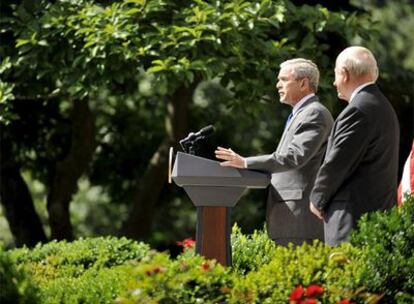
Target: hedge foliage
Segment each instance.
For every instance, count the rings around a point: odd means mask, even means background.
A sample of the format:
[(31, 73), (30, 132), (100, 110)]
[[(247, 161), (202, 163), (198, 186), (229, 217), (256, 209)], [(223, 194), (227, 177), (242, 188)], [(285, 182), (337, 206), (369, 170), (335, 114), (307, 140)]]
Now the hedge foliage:
[(253, 270), (257, 270), (262, 266), (269, 263), (273, 258), (275, 254), (276, 245), (272, 240), (268, 238), (265, 225), (262, 231), (255, 231), (250, 235), (246, 235), (242, 233), (240, 228), (236, 224), (233, 226), (231, 239), (232, 247), (232, 258), (233, 256), (232, 267), (233, 271), (241, 275), (243, 275)]
[(127, 304), (134, 303), (140, 303), (144, 304), (151, 303), (221, 303), (226, 300), (231, 289), (232, 281), (232, 276), (229, 270), (214, 261), (208, 261), (199, 255), (193, 256), (179, 257), (175, 260), (170, 259), (166, 254), (158, 254), (150, 263), (142, 263), (131, 270), (131, 276), (136, 279), (130, 283), (129, 290), (117, 299), (117, 303)]
[[(184, 252), (174, 259), (166, 253), (153, 252), (147, 245), (123, 238), (95, 238), (80, 240), (71, 243), (63, 242), (53, 242), (30, 249), (25, 248), (8, 251), (0, 249), (1, 303), (116, 303), (120, 304), (141, 303), (365, 303), (414, 303), (414, 259), (413, 255), (414, 241), (414, 200), (411, 196), (403, 206), (385, 213), (379, 212), (366, 216), (360, 221), (359, 228), (352, 236), (351, 242), (335, 247), (331, 247), (317, 241), (297, 247), (278, 247), (268, 238), (265, 230), (257, 231), (250, 235), (243, 235), (239, 227), (235, 226), (232, 234), (233, 266), (225, 268), (211, 260), (206, 260), (194, 253), (194, 245), (190, 240), (183, 241)], [(312, 289), (318, 295), (311, 298)]]
[(366, 253), (364, 259), (365, 268), (361, 278), (369, 289), (375, 292), (385, 294), (382, 303), (414, 303), (414, 196), (408, 196), (404, 204), (399, 208), (394, 208), (387, 212), (377, 212), (365, 215), (359, 222), (359, 229), (352, 235), (351, 242), (354, 246), (364, 248)]
[(83, 239), (68, 243), (64, 241), (58, 242), (54, 241), (44, 245), (39, 245), (32, 249), (24, 248), (13, 250), (10, 254), (10, 258), (30, 275), (40, 290), (39, 295), (39, 303), (111, 303), (120, 291), (126, 288), (129, 278), (128, 265), (131, 261), (136, 263), (151, 258), (152, 254), (148, 245), (123, 238), (118, 239), (113, 237)]
[(39, 301), (38, 296), (39, 289), (32, 283), (30, 275), (14, 263), (9, 253), (4, 250), (3, 246), (0, 246), (0, 303), (5, 304), (12, 304), (16, 303), (25, 304), (37, 303)]
[(290, 292), (297, 286), (304, 286), (315, 285), (324, 286), (325, 294), (322, 300), (326, 303), (335, 303), (340, 300), (344, 296), (356, 298), (352, 289), (358, 285), (360, 274), (360, 268), (361, 262), (358, 258), (360, 251), (347, 244), (342, 245), (339, 247), (331, 247), (320, 242), (316, 242), (311, 245), (305, 244), (296, 248), (292, 246), (286, 248), (280, 246), (276, 247), (273, 253), (274, 257), (270, 262), (257, 270), (249, 273), (245, 276), (239, 276), (235, 281), (234, 287), (232, 291), (231, 303), (287, 303), (288, 301)]

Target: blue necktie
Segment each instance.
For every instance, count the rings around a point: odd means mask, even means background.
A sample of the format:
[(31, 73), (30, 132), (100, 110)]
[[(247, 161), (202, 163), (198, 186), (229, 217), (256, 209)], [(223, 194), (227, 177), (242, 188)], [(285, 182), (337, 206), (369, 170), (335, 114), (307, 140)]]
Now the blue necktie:
[(285, 125), (285, 130), (287, 128), (293, 116), (293, 112), (291, 112), (288, 117)]

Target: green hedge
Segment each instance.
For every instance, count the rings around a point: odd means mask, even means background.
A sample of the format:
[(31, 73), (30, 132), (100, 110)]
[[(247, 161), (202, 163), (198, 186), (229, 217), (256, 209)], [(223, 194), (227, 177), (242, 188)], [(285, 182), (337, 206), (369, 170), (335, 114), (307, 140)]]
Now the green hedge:
[(273, 258), (276, 253), (276, 245), (270, 238), (269, 240), (265, 226), (262, 231), (255, 231), (250, 235), (246, 235), (242, 233), (240, 228), (235, 224), (232, 230), (231, 240), (232, 246), (232, 270), (239, 275), (243, 275), (251, 271), (257, 270), (264, 265), (269, 263)]
[(39, 291), (36, 285), (32, 281), (30, 275), (22, 269), (22, 267), (15, 264), (10, 256), (10, 253), (4, 250), (3, 246), (0, 245), (0, 303), (5, 304), (13, 304), (17, 303), (24, 304), (38, 303), (39, 299), (38, 295)]
[(361, 262), (358, 258), (360, 254), (359, 250), (347, 244), (334, 248), (316, 241), (313, 245), (305, 244), (297, 248), (291, 247), (278, 247), (275, 249), (274, 256), (270, 263), (253, 272), (251, 272), (244, 276), (237, 277), (232, 292), (231, 303), (287, 303), (291, 292), (295, 287), (300, 286), (318, 285), (323, 287), (325, 290), (322, 300), (326, 303), (335, 303), (344, 297), (356, 299), (352, 288), (359, 287), (360, 268)]
[(385, 213), (379, 212), (363, 217), (359, 224), (359, 229), (352, 235), (351, 242), (334, 248), (318, 242), (297, 247), (278, 247), (268, 238), (265, 230), (256, 231), (251, 235), (243, 235), (237, 225), (232, 230), (233, 266), (226, 268), (195, 254), (192, 242), (186, 240), (184, 252), (174, 259), (163, 253), (152, 251), (147, 245), (123, 238), (95, 238), (80, 240), (71, 243), (63, 242), (53, 242), (30, 249), (25, 248), (8, 251), (0, 248), (1, 303), (116, 303), (120, 304), (141, 303), (338, 303), (414, 303), (414, 259), (413, 255), (414, 241), (414, 200), (411, 196), (401, 208), (396, 208)]
[(319, 303), (337, 303), (342, 300), (346, 299), (361, 303), (373, 303), (379, 296), (371, 293), (361, 284), (360, 277), (363, 265), (361, 250), (348, 244), (344, 244), (339, 247), (331, 247), (319, 242), (309, 245), (305, 244), (299, 247), (283, 247), (275, 246), (272, 241), (268, 239), (266, 231), (256, 231), (251, 235), (247, 236), (242, 234), (239, 228), (234, 227), (232, 236), (233, 254), (233, 267), (226, 269), (215, 263), (194, 255), (194, 248), (186, 248), (182, 255), (173, 260), (164, 254), (160, 254), (154, 259), (146, 263), (142, 263), (131, 270), (131, 277), (137, 278), (129, 284), (129, 290), (124, 293), (117, 299), (117, 303), (123, 304), (140, 303), (288, 303), (290, 294), (295, 287), (317, 285), (323, 287), (324, 292), (320, 296)]
[(394, 208), (387, 212), (377, 212), (365, 215), (359, 222), (359, 229), (351, 236), (351, 241), (354, 246), (360, 247), (365, 249), (364, 263), (365, 267), (361, 277), (361, 279), (368, 288), (373, 291), (385, 295), (381, 303), (414, 303), (414, 196), (408, 196), (401, 208)]
[(148, 245), (123, 238), (118, 239), (113, 237), (101, 238), (82, 239), (69, 243), (64, 241), (58, 242), (54, 241), (44, 245), (39, 245), (32, 249), (24, 248), (13, 250), (10, 254), (11, 259), (31, 276), (34, 282), (39, 289), (39, 303), (111, 303), (121, 291), (126, 289), (130, 278), (129, 263), (136, 263), (151, 259), (152, 254)]
[(135, 278), (131, 283), (128, 291), (124, 293), (115, 302), (124, 304), (137, 303), (220, 303), (227, 299), (232, 283), (232, 277), (229, 270), (214, 261), (208, 261), (200, 256), (181, 256), (174, 260), (170, 259), (166, 254), (158, 254), (150, 263), (142, 263), (136, 267), (131, 269), (131, 277)]

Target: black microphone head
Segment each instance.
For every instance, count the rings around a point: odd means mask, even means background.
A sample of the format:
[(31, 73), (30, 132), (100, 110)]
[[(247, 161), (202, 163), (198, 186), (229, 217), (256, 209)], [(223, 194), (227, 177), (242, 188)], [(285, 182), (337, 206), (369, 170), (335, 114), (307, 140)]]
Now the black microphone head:
[(215, 130), (213, 126), (211, 125), (209, 125), (203, 128), (198, 132), (197, 132), (200, 136), (204, 136), (206, 137), (211, 136), (214, 132)]

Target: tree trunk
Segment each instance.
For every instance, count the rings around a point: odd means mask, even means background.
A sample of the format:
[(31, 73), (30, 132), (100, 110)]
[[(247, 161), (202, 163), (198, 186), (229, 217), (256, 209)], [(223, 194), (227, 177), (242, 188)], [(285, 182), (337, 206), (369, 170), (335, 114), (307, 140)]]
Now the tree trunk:
[(58, 161), (54, 169), (47, 205), (51, 230), (51, 239), (63, 240), (61, 239), (73, 240), (73, 231), (70, 219), (69, 207), (73, 195), (77, 190), (77, 183), (82, 174), (87, 170), (96, 146), (95, 137), (95, 129), (94, 120), (87, 101), (74, 101), (72, 112), (72, 135), (70, 148), (66, 156), (62, 161)]
[(47, 240), (41, 221), (36, 212), (30, 192), (25, 182), (20, 173), (20, 168), (13, 160), (11, 153), (11, 145), (2, 135), (0, 162), (1, 167), (0, 174), (0, 191), (1, 201), (4, 207), (6, 216), (11, 231), (14, 237), (15, 245), (19, 247), (25, 245), (31, 247), (35, 245), (39, 242), (46, 242)]
[(188, 128), (188, 108), (191, 101), (193, 93), (197, 83), (187, 88), (183, 86), (177, 89), (171, 98), (167, 103), (167, 114), (165, 123), (166, 131), (166, 136), (152, 157), (145, 173), (137, 184), (133, 191), (132, 200), (132, 206), (130, 215), (124, 224), (122, 230), (122, 234), (130, 238), (145, 240), (150, 235), (154, 213), (154, 207), (167, 180), (168, 156), (169, 147), (173, 146), (177, 147), (178, 140), (184, 138)]

